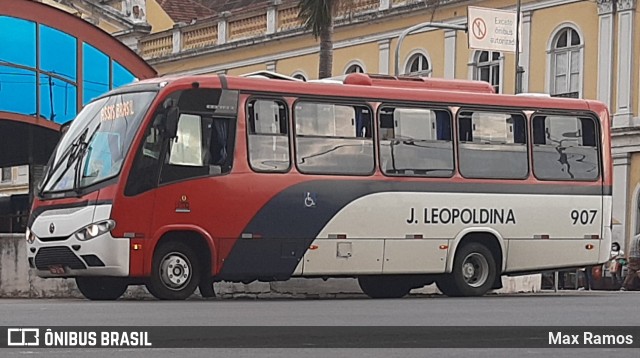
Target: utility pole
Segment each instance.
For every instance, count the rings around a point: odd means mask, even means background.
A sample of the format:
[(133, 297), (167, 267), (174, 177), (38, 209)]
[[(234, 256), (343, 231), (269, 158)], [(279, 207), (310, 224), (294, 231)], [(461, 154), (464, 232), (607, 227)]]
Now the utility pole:
[(515, 94), (522, 93), (522, 78), (524, 71), (523, 67), (521, 67), (519, 63), (520, 55), (520, 32), (521, 4), (521, 0), (517, 0), (516, 7), (516, 22), (515, 55)]

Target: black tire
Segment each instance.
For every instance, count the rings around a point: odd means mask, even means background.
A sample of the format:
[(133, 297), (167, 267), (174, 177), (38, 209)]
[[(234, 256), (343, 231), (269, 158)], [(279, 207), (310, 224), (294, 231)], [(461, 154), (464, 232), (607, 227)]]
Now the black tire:
[(402, 278), (395, 276), (360, 276), (358, 280), (359, 285), (362, 290), (368, 297), (376, 299), (401, 298), (405, 296), (410, 292), (414, 285)]
[(451, 297), (462, 296), (481, 296), (491, 290), (497, 276), (497, 271), (495, 259), (490, 250), (483, 245), (478, 243), (470, 243), (459, 248), (454, 259), (453, 270), (451, 274), (445, 275), (437, 281), (438, 288), (446, 295)]
[(436, 281), (436, 285), (439, 290), (445, 295), (451, 297), (458, 297), (462, 295), (454, 283), (454, 280), (451, 274), (445, 274), (440, 278)]
[(201, 270), (197, 254), (191, 247), (181, 242), (171, 241), (159, 246), (154, 253), (153, 259), (151, 276), (146, 286), (150, 293), (155, 297), (162, 300), (184, 300), (193, 294), (200, 281), (200, 272)]
[(200, 281), (199, 288), (200, 293), (203, 298), (214, 298), (215, 296), (215, 292), (213, 286), (213, 281), (211, 278), (207, 277), (203, 277)]
[(94, 300), (116, 300), (126, 291), (128, 284), (126, 280), (116, 277), (75, 277), (76, 284), (79, 290), (87, 299)]

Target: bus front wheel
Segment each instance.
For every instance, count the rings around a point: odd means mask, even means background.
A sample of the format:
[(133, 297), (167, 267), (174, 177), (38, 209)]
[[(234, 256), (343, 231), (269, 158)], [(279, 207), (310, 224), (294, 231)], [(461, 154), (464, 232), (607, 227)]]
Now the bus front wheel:
[(197, 254), (191, 247), (181, 242), (172, 241), (162, 244), (156, 250), (153, 259), (151, 276), (146, 286), (149, 291), (154, 297), (164, 300), (183, 300), (191, 296), (200, 282), (200, 268)]
[(451, 274), (445, 275), (437, 280), (437, 286), (446, 296), (481, 296), (488, 292), (491, 288), (496, 279), (497, 271), (495, 260), (490, 250), (483, 245), (478, 243), (470, 243), (465, 245), (458, 250), (454, 259), (453, 270)]
[(116, 300), (125, 292), (128, 286), (127, 282), (120, 278), (114, 277), (75, 277), (76, 284), (79, 290), (87, 299), (94, 300)]

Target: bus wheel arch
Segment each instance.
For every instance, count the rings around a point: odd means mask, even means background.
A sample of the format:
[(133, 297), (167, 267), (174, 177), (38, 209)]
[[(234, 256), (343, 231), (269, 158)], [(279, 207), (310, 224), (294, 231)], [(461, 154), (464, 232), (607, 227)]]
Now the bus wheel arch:
[(205, 237), (198, 232), (187, 230), (177, 230), (164, 233), (155, 246), (153, 251), (150, 276), (147, 283), (148, 290), (157, 298), (171, 300), (182, 300), (187, 298), (199, 287), (203, 297), (209, 297), (213, 295), (213, 289), (211, 277), (212, 251)]
[(450, 273), (441, 276), (437, 281), (438, 288), (445, 294), (449, 296), (478, 296), (483, 295), (491, 289), (501, 288), (501, 275), (503, 264), (503, 246), (497, 235), (489, 232), (473, 232), (465, 235), (458, 241), (454, 248), (453, 258), (450, 264)]

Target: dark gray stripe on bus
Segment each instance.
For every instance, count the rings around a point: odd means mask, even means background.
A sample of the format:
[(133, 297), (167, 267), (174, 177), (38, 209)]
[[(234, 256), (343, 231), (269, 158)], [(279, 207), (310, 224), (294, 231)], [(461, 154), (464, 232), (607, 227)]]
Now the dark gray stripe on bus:
[[(392, 182), (364, 180), (360, 181), (345, 181), (327, 180), (300, 183), (283, 190), (262, 207), (242, 232), (260, 236), (260, 239), (238, 239), (224, 263), (218, 278), (233, 281), (249, 281), (256, 279), (267, 281), (289, 279), (303, 257), (310, 245), (327, 223), (344, 207), (355, 200), (370, 194), (388, 192), (439, 192), (550, 195), (582, 195), (593, 196), (602, 195), (603, 191), (610, 193), (611, 189), (598, 186), (548, 185), (520, 185), (471, 183)], [(305, 197), (309, 192), (315, 204), (312, 208), (305, 206)], [(550, 197), (550, 206), (556, 198)], [(386, 210), (383, 206), (375, 209)]]

